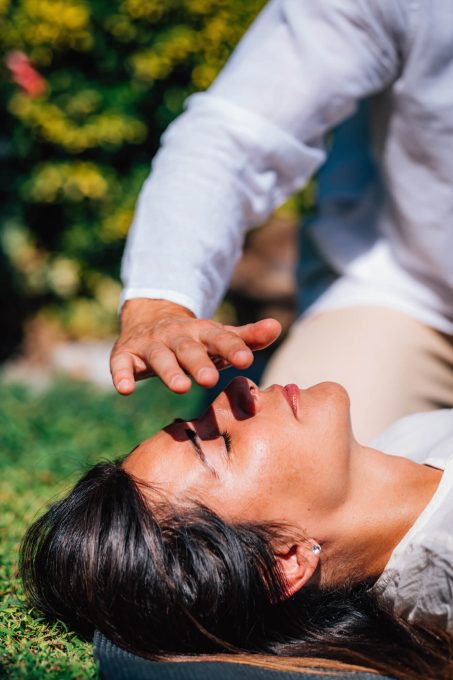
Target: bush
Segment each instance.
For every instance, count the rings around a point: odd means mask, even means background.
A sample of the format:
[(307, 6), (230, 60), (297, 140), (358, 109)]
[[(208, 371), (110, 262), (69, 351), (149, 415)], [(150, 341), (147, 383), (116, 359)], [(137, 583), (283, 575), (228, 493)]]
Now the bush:
[[(147, 174), (162, 131), (181, 111), (184, 99), (193, 92), (208, 87), (247, 26), (264, 4), (262, 0), (23, 0), (0, 0), (1, 46), (10, 69), (23, 86), (9, 78), (1, 91), (0, 158), (8, 164), (7, 182), (0, 188), (3, 213), (0, 237), (0, 269), (4, 271), (0, 297), (8, 332), (2, 336), (1, 359), (18, 343), (21, 319), (44, 309), (56, 316), (72, 336), (111, 333), (115, 320), (119, 290), (118, 273), (120, 259), (138, 191)], [(2, 67), (7, 81), (7, 63)], [(33, 67), (24, 60), (26, 54)]]

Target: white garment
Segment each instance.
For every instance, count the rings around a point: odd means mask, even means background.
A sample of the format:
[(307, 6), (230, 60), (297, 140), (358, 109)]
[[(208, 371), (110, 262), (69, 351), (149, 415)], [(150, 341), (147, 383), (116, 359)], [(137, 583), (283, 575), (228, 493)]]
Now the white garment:
[(370, 192), (356, 198), (358, 210), (348, 210), (348, 186), (340, 196), (325, 196), (315, 233), (317, 248), (338, 279), (318, 301), (318, 307), (372, 304), (394, 307), (441, 331), (453, 334), (453, 9), (451, 0), (270, 0), (208, 92), (194, 95), (188, 100), (186, 112), (169, 127), (140, 196), (123, 261), (124, 299), (138, 297), (165, 298), (187, 306), (198, 316), (211, 317), (223, 295), (241, 251), (245, 230), (264, 221), (274, 208), (302, 186), (326, 159), (325, 134), (356, 112), (359, 101), (368, 98), (373, 154), (379, 172)]
[(415, 523), (394, 550), (381, 576), (375, 585), (384, 598), (392, 602), (397, 613), (412, 622), (421, 621), (438, 625), (453, 633), (453, 410), (449, 409), (409, 416), (399, 421), (374, 441), (373, 446), (385, 452), (406, 457), (418, 462), (444, 470), (443, 474), (436, 492)]

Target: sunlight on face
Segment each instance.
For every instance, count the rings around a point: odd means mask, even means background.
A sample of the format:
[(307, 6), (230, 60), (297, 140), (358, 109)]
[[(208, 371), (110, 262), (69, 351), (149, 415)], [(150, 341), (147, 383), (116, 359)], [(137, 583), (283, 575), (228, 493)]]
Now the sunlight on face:
[(180, 501), (197, 499), (227, 519), (250, 520), (291, 521), (309, 528), (312, 516), (319, 522), (341, 506), (348, 494), (350, 453), (353, 442), (349, 414), (349, 399), (344, 389), (336, 383), (321, 383), (306, 390), (300, 390), (294, 386), (283, 387), (276, 385), (262, 391), (252, 382), (245, 378), (235, 378), (213, 402), (204, 415), (192, 421), (177, 420), (137, 447), (124, 462), (126, 472), (161, 489), (167, 497)]

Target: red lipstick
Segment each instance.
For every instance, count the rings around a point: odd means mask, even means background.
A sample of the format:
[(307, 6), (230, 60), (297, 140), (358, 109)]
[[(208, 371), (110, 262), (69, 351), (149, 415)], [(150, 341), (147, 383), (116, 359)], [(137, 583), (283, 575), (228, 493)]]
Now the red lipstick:
[(297, 418), (299, 408), (300, 398), (300, 392), (299, 387), (295, 384), (288, 384), (283, 388), (289, 403), (293, 411), (295, 417)]

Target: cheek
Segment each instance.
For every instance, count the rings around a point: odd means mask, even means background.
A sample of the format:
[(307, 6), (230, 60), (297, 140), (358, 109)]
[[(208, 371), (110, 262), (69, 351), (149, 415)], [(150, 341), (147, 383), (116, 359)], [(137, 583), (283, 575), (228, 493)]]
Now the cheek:
[(275, 446), (275, 438), (259, 437), (242, 437), (229, 470), (217, 489), (206, 490), (206, 501), (211, 508), (227, 519), (257, 521), (284, 519), (288, 516), (291, 501), (299, 496), (298, 487), (298, 472), (297, 455), (291, 455), (294, 451), (294, 440), (287, 432), (283, 437), (280, 431), (279, 446)]

